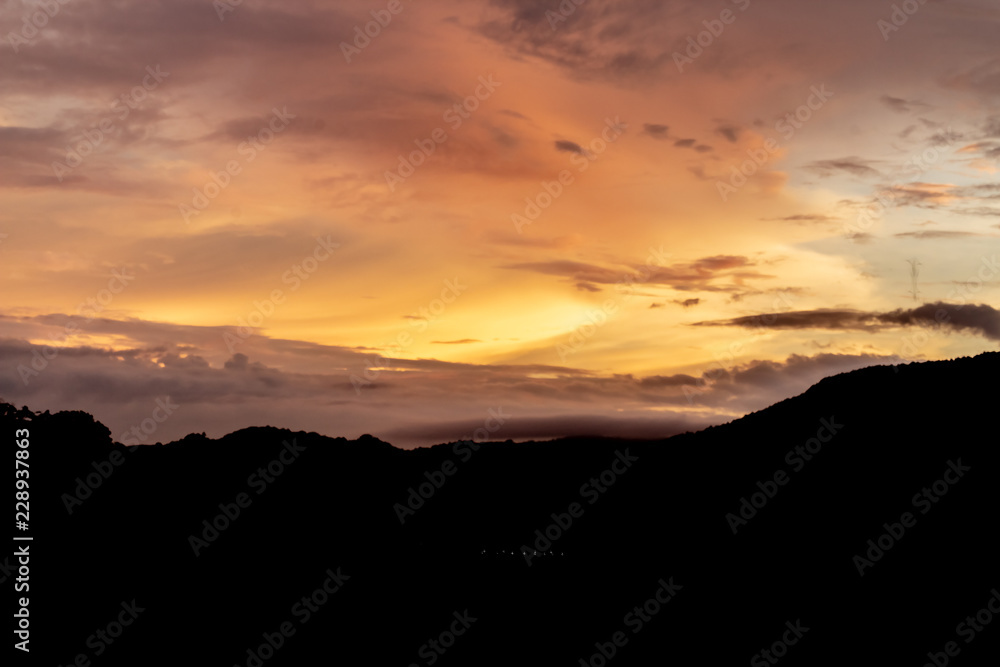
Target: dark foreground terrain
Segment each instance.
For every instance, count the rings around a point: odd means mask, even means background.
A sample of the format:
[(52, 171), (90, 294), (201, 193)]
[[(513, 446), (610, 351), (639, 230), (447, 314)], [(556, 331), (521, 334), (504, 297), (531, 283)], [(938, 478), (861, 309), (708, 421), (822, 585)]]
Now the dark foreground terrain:
[(8, 548), (0, 576), (7, 605), (29, 596), (30, 657), (14, 649), (16, 664), (85, 665), (606, 665), (1000, 665), (1000, 460), (997, 424), (1000, 353), (950, 361), (870, 368), (825, 379), (804, 394), (723, 426), (652, 443), (580, 438), (538, 443), (464, 443), (405, 452), (369, 436), (353, 441), (273, 428), (247, 429), (213, 441), (196, 434), (167, 445), (127, 448), (85, 413), (36, 414), (4, 404), (0, 427), (11, 459), (19, 449), (15, 431), (29, 431), (30, 530), (33, 542), (14, 542), (14, 550), (30, 544), (29, 592), (14, 593), (19, 561)]

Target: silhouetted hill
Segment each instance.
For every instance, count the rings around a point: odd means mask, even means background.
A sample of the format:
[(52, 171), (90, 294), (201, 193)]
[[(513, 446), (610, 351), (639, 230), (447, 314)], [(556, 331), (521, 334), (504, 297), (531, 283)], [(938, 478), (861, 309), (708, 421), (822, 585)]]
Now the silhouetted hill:
[[(960, 665), (995, 665), (1000, 651), (1000, 617), (977, 632), (959, 624), (983, 610), (1000, 585), (997, 547), (1000, 473), (996, 422), (1000, 352), (949, 361), (869, 368), (824, 379), (803, 394), (724, 425), (655, 442), (580, 438), (528, 443), (453, 443), (420, 450), (399, 450), (369, 435), (355, 441), (269, 427), (245, 429), (216, 440), (196, 434), (166, 445), (126, 448), (86, 413), (33, 414), (4, 405), (0, 420), (13, 457), (15, 429), (30, 430), (31, 531), (30, 607), (32, 660), (69, 666), (82, 653), (95, 664), (347, 665), (544, 665), (773, 664), (923, 665), (953, 641)], [(115, 621), (132, 601), (143, 610), (109, 645), (93, 633)], [(284, 625), (293, 631), (271, 657), (259, 663), (247, 657)], [(534, 556), (536, 530), (555, 538), (545, 554)], [(327, 582), (336, 593), (316, 593), (312, 610), (301, 601)], [(885, 553), (858, 564), (880, 536)], [(771, 662), (759, 653), (778, 642)]]

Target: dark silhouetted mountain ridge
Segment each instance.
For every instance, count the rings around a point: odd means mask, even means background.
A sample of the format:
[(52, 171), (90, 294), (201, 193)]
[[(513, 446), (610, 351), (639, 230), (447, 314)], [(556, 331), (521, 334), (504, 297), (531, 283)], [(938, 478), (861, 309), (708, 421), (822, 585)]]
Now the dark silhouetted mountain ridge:
[[(984, 608), (1000, 581), (997, 539), (999, 465), (996, 422), (1000, 352), (946, 361), (868, 368), (824, 379), (803, 394), (723, 425), (654, 442), (578, 437), (546, 442), (455, 443), (404, 451), (370, 436), (349, 440), (271, 427), (247, 428), (214, 440), (197, 434), (166, 445), (125, 448), (86, 413), (33, 414), (4, 405), (0, 422), (10, 438), (18, 427), (31, 431), (33, 650), (50, 664), (70, 664), (81, 652), (97, 663), (256, 665), (249, 655), (285, 622), (296, 631), (263, 664), (375, 664), (508, 665), (601, 664), (603, 646), (607, 665), (770, 663), (759, 653), (787, 637), (796, 638), (779, 664), (924, 664), (954, 640), (961, 665), (994, 665), (1000, 648), (1000, 616), (968, 642), (956, 632), (960, 621)], [(134, 599), (145, 611), (97, 656), (88, 639)], [(857, 559), (908, 511), (915, 523), (860, 572)], [(340, 572), (339, 588), (304, 621), (294, 606)], [(476, 620), (441, 653), (429, 645), (466, 612)], [(250, 502), (213, 539), (207, 527), (243, 494)], [(556, 539), (536, 557), (535, 541), (548, 530)], [(672, 586), (669, 603), (650, 603), (665, 584)], [(809, 629), (799, 638), (787, 634), (787, 623)]]

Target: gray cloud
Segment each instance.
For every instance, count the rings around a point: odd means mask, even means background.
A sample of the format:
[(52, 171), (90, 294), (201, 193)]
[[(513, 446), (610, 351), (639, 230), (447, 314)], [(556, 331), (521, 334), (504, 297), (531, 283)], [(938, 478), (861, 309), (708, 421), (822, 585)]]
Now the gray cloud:
[(983, 236), (983, 234), (973, 232), (945, 230), (927, 230), (925, 231), (898, 233), (893, 236), (899, 238), (912, 238), (928, 240), (956, 238), (961, 238), (977, 236)]
[(715, 132), (727, 140), (732, 143), (736, 143), (742, 130), (738, 126), (727, 124), (716, 127)]
[[(561, 277), (576, 284), (579, 290), (596, 291), (596, 285), (612, 285), (629, 281), (650, 285), (668, 286), (676, 290), (691, 291), (695, 290), (740, 292), (745, 291), (744, 282), (749, 279), (763, 279), (772, 277), (754, 270), (755, 263), (743, 256), (720, 255), (701, 259), (688, 263), (680, 263), (664, 266), (650, 267), (646, 275), (637, 278), (642, 267), (632, 266), (617, 268), (568, 260), (555, 260), (536, 262), (526, 262), (503, 265), (505, 269), (530, 271), (543, 274)], [(727, 278), (729, 285), (720, 285), (715, 282)]]
[(871, 166), (873, 162), (856, 156), (843, 158), (817, 161), (805, 166), (808, 169), (823, 176), (830, 176), (837, 172), (844, 172), (863, 177), (870, 176), (879, 176), (880, 172)]
[(918, 101), (908, 100), (888, 95), (882, 95), (880, 100), (885, 106), (894, 111), (900, 113), (908, 113), (915, 110), (924, 109), (929, 105)]
[(793, 222), (832, 222), (838, 220), (838, 218), (831, 216), (820, 214), (796, 214), (774, 219), (774, 220)]
[(992, 340), (1000, 340), (1000, 311), (984, 304), (966, 305), (937, 302), (922, 305), (912, 309), (899, 309), (888, 312), (869, 312), (847, 309), (822, 309), (763, 314), (722, 320), (697, 322), (693, 326), (719, 326), (764, 327), (775, 329), (806, 329), (851, 330), (874, 332), (901, 326), (932, 326), (948, 331), (977, 334)]
[(555, 144), (555, 148), (559, 151), (570, 152), (579, 154), (583, 154), (584, 152), (583, 148), (578, 144), (570, 141), (562, 140), (558, 140), (554, 142)]
[(664, 140), (668, 138), (669, 127), (665, 125), (645, 123), (643, 126), (643, 133), (648, 135), (656, 139)]

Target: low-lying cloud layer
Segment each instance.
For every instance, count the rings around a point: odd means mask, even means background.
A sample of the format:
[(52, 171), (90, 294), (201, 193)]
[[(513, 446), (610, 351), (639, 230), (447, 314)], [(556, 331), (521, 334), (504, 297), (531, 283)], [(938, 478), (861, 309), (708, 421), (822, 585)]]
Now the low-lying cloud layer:
[(169, 400), (180, 407), (146, 439), (165, 442), (197, 430), (217, 435), (249, 425), (274, 425), (353, 437), (368, 432), (401, 446), (427, 445), (471, 436), (495, 410), (511, 416), (490, 439), (548, 438), (579, 434), (656, 438), (719, 423), (800, 392), (827, 375), (876, 364), (895, 363), (899, 358), (864, 354), (793, 355), (784, 360), (715, 364), (699, 373), (664, 376), (600, 375), (561, 366), (464, 364), (393, 358), (360, 350), (251, 336), (230, 356), (218, 343), (229, 329), (175, 326), (141, 321), (94, 320), (84, 327), (89, 336), (118, 335), (135, 343), (134, 347), (111, 349), (94, 346), (42, 346), (9, 336), (21, 333), (58, 337), (72, 319), (61, 314), (41, 317), (0, 318), (0, 396), (15, 403), (92, 411), (120, 440), (155, 409), (157, 400)]

